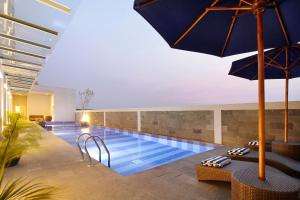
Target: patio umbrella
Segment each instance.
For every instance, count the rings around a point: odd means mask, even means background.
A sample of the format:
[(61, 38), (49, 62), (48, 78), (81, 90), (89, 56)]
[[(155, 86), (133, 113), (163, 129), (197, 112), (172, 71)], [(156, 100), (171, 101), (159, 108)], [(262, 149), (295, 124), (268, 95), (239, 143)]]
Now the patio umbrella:
[(174, 48), (220, 56), (226, 56), (258, 50), (258, 74), (259, 134), (259, 178), (265, 181), (265, 113), (264, 90), (264, 47), (271, 48), (288, 45), (300, 41), (300, 28), (299, 24), (300, 18), (300, 1), (294, 0), (192, 0), (134, 0), (134, 9), (147, 20), (166, 41), (173, 48)]
[[(286, 47), (273, 49), (265, 52), (265, 65), (264, 71), (265, 79), (285, 79), (285, 116), (284, 139), (285, 143), (288, 143), (288, 93), (289, 79), (300, 77), (300, 44), (295, 44), (297, 45), (293, 45)], [(257, 80), (258, 76), (257, 63), (257, 55), (255, 55), (233, 62), (229, 74), (230, 75), (236, 76), (250, 80)]]

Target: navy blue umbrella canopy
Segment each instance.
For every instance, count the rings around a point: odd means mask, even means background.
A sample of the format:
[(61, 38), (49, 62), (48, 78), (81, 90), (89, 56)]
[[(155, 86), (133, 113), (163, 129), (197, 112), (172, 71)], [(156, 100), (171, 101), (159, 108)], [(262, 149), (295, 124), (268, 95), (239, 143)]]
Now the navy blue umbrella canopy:
[(170, 47), (185, 50), (214, 55), (222, 57), (254, 51), (258, 50), (258, 111), (259, 115), (258, 119), (259, 157), (259, 172), (258, 176), (261, 180), (265, 180), (265, 112), (264, 77), (264, 48), (273, 48), (292, 45), (300, 41), (300, 0), (134, 0), (134, 9), (147, 20), (158, 33), (163, 37)]
[[(243, 3), (239, 0), (221, 0), (217, 1), (213, 0), (135, 0), (134, 5), (134, 9), (147, 20), (166, 41), (172, 48), (198, 52), (219, 56), (228, 56), (257, 50), (257, 36), (256, 17), (252, 13), (252, 7), (254, 10), (253, 0), (243, 0), (248, 3)], [(264, 40), (265, 48), (274, 48), (296, 43), (300, 40), (300, 28), (299, 24), (300, 14), (300, 0), (268, 0), (264, 6), (263, 19), (265, 42)], [(246, 10), (215, 10), (218, 8), (225, 8), (227, 7), (244, 7)]]
[[(279, 48), (269, 50), (265, 52), (265, 60), (264, 71), (265, 79), (286, 79), (286, 72), (288, 72), (288, 78), (290, 79), (300, 77), (300, 45), (298, 44), (289, 47)], [(243, 78), (250, 80), (258, 80), (257, 54), (249, 57), (238, 60), (233, 62), (229, 74), (235, 76)]]

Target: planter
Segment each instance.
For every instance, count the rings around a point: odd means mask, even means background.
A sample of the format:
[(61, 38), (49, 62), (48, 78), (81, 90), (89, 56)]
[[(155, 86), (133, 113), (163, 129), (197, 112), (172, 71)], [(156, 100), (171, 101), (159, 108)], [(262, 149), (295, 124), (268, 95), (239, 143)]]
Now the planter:
[(46, 123), (43, 119), (43, 121), (38, 121), (38, 123), (41, 127), (45, 128), (46, 127)]
[(19, 157), (17, 157), (7, 162), (5, 166), (6, 168), (16, 166), (19, 162), (21, 158), (21, 156)]

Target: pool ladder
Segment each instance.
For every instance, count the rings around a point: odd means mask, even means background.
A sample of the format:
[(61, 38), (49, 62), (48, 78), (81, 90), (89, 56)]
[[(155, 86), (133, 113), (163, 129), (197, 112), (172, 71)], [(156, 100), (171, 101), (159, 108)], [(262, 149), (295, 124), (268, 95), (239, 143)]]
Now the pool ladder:
[(87, 135), (89, 137), (83, 138), (83, 147), (88, 157), (89, 161), (89, 164), (91, 167), (92, 163), (92, 159), (88, 151), (87, 147), (87, 143), (90, 139), (91, 140), (94, 142), (98, 149), (99, 153), (99, 161), (101, 164), (101, 149), (97, 140), (100, 141), (100, 142), (104, 148), (108, 156), (108, 166), (110, 169), (110, 153), (107, 147), (101, 137), (97, 136), (94, 136), (88, 133), (82, 133), (77, 137), (76, 141), (81, 157), (83, 161), (84, 159), (84, 154), (82, 150), (82, 146), (80, 144), (80, 140), (82, 137)]

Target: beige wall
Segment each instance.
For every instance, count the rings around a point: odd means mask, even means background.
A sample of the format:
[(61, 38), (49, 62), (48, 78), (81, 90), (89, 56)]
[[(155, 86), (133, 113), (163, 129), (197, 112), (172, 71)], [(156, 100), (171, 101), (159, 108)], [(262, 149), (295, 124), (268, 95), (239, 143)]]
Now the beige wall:
[(16, 108), (18, 105), (21, 109), (21, 114), (24, 114), (22, 115), (27, 116), (27, 109), (28, 111), (27, 104), (27, 96), (25, 95), (13, 95), (12, 98), (12, 102), (13, 110), (11, 111), (16, 112)]
[[(89, 122), (90, 124), (100, 126), (104, 126), (104, 112), (86, 112), (85, 114), (89, 116), (90, 121)], [(76, 114), (75, 119), (78, 123), (80, 121), (82, 117), (82, 113), (78, 113), (79, 114)]]
[(181, 138), (191, 139), (204, 141), (209, 142), (214, 142), (214, 111), (151, 111), (147, 111), (145, 112), (141, 112), (141, 132), (151, 133), (169, 136)]
[(129, 130), (137, 131), (137, 113), (135, 112), (107, 112), (106, 115), (106, 126), (114, 128)]
[(51, 115), (52, 117), (51, 106), (51, 100), (52, 96), (53, 95), (49, 94), (30, 93), (27, 96), (27, 114), (28, 118), (30, 115), (43, 115), (44, 117), (47, 116)]
[[(222, 136), (223, 144), (228, 145), (243, 145), (252, 140), (256, 140), (258, 136), (258, 114), (257, 110), (227, 110), (222, 112)], [(284, 140), (284, 110), (276, 110), (272, 109), (266, 111), (266, 141), (280, 140)], [(289, 112), (289, 141), (300, 141), (300, 109), (291, 109)]]
[(53, 115), (53, 121), (75, 121), (75, 114), (74, 114), (76, 110), (76, 91), (73, 89), (56, 87), (44, 86), (38, 85), (40, 86), (35, 86), (32, 91), (34, 93), (48, 93), (53, 95), (52, 104), (51, 108)]
[[(98, 121), (103, 121), (104, 126), (121, 129), (134, 130), (183, 138), (217, 143), (229, 145), (242, 145), (251, 140), (257, 138), (257, 104), (251, 103), (249, 104), (242, 104), (212, 105), (192, 107), (178, 107), (144, 108), (116, 109), (107, 109), (87, 111), (94, 118), (99, 118)], [(282, 139), (283, 133), (283, 114), (284, 102), (273, 102), (271, 103), (266, 103), (266, 122), (267, 138), (270, 140), (278, 140)], [(290, 137), (291, 141), (300, 141), (300, 102), (289, 102), (290, 112)], [(79, 120), (82, 111), (76, 111), (76, 120)], [(95, 119), (90, 121), (97, 121)]]

